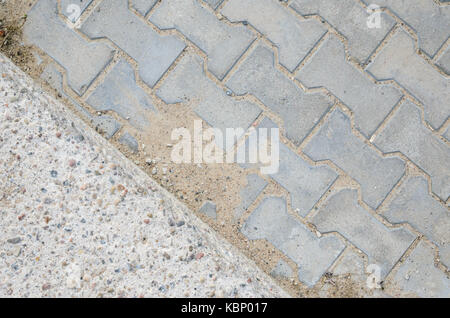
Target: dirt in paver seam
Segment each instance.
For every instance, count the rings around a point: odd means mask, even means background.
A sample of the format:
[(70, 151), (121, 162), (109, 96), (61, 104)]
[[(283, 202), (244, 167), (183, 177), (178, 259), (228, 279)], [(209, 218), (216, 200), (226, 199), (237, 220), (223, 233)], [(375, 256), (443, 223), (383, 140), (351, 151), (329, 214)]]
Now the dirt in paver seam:
[[(149, 114), (150, 129), (144, 131), (138, 131), (113, 112), (103, 112), (116, 118), (123, 126), (122, 130), (113, 137), (110, 141), (129, 158), (194, 211), (198, 210), (205, 201), (210, 200), (217, 204), (217, 222), (199, 214), (197, 215), (257, 263), (262, 269), (269, 273), (281, 258), (296, 270), (296, 264), (265, 240), (250, 241), (240, 231), (241, 223), (233, 221), (234, 209), (240, 202), (240, 190), (247, 184), (246, 177), (250, 172), (243, 169), (236, 164), (174, 164), (170, 158), (173, 141), (169, 138), (174, 128), (185, 127), (192, 132), (194, 120), (199, 118), (186, 103), (167, 105), (156, 98), (153, 92), (139, 81), (139, 85), (149, 92), (158, 110), (158, 114)], [(26, 14), (35, 0), (16, 4), (7, 3), (1, 7), (0, 18), (3, 24), (2, 28), (6, 27), (10, 33), (8, 40), (0, 50), (33, 78), (42, 82), (39, 77), (45, 65), (52, 61), (46, 55), (40, 54), (43, 63), (38, 64), (34, 53), (39, 52), (35, 48), (22, 46), (22, 27)], [(307, 288), (298, 280), (297, 275), (291, 279), (277, 279), (281, 286), (294, 296), (307, 297), (319, 296), (325, 286), (329, 297), (356, 297), (372, 293), (368, 289), (352, 279), (351, 275), (334, 276), (327, 272), (313, 288)], [(300, 217), (291, 209), (288, 191), (267, 177), (268, 185), (242, 216), (241, 221), (245, 219), (263, 199), (267, 195), (285, 197), (288, 204), (289, 213), (298, 218)], [(136, 137), (140, 146), (139, 154), (135, 154), (118, 142), (118, 137), (126, 130)], [(351, 180), (338, 171), (340, 177), (336, 183), (337, 187), (359, 187)], [(194, 50), (196, 54), (205, 55), (194, 48), (190, 47), (186, 50)], [(281, 136), (283, 142), (294, 148), (291, 143)], [(67, 102), (67, 106), (79, 114), (77, 110)], [(45, 88), (55, 93), (47, 84), (43, 83)], [(313, 130), (319, 129), (322, 120)], [(326, 200), (326, 194), (320, 201)], [(309, 164), (316, 165), (311, 160)], [(187, 122), (192, 126), (186, 127)], [(148, 159), (152, 160), (150, 165)], [(131, 63), (135, 68), (135, 63)], [(175, 67), (176, 63), (170, 67)], [(92, 91), (92, 86), (88, 92)]]

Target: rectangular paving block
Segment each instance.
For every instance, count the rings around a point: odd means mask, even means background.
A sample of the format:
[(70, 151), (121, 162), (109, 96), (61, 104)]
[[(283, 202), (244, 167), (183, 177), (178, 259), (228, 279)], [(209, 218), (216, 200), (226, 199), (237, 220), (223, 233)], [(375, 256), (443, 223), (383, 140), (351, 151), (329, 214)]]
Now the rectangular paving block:
[(138, 11), (141, 15), (146, 16), (146, 15), (150, 10), (158, 1), (159, 0), (132, 0), (131, 3), (132, 7)]
[(240, 192), (240, 197), (241, 201), (238, 207), (235, 208), (235, 212), (234, 217), (237, 221), (242, 215), (255, 200), (258, 196), (264, 189), (267, 186), (268, 182), (256, 174), (251, 174), (247, 176), (247, 184)]
[(393, 36), (389, 41), (377, 55), (372, 63), (368, 66), (367, 70), (380, 80), (389, 79), (393, 79), (406, 89), (423, 104), (425, 119), (433, 128), (437, 129), (446, 121), (450, 114), (450, 80), (441, 74), (425, 60), (416, 53), (414, 41), (406, 32), (400, 29)]
[(405, 162), (399, 158), (385, 158), (374, 149), (362, 141), (362, 140), (352, 133), (350, 119), (340, 110), (337, 109), (332, 112), (327, 121), (311, 139), (304, 149), (304, 153), (316, 161), (325, 160), (330, 160), (361, 185), (362, 200), (375, 210), (384, 200), (387, 195), (397, 183), (403, 175), (405, 171)]
[(432, 134), (430, 130), (423, 125), (421, 118), (421, 111), (417, 106), (410, 102), (405, 102), (388, 122), (385, 128), (378, 134), (374, 140), (374, 144), (378, 146), (383, 152), (401, 152), (422, 169), (431, 177), (432, 191), (444, 201), (448, 199), (450, 191), (450, 164), (449, 166), (450, 151), (449, 147), (438, 137)]
[(447, 47), (447, 48), (438, 59), (436, 63), (436, 65), (442, 69), (447, 75), (450, 75), (450, 46)]
[(379, 45), (395, 24), (395, 20), (385, 13), (381, 12), (377, 18), (379, 18), (379, 27), (369, 27), (367, 22), (372, 13), (355, 0), (295, 0), (289, 5), (302, 15), (318, 15), (324, 19), (346, 38), (348, 43), (349, 54), (364, 63)]
[(60, 4), (61, 8), (61, 13), (65, 16), (72, 22), (76, 22), (79, 18), (80, 16), (92, 2), (92, 0), (61, 0)]
[(303, 223), (288, 214), (285, 199), (276, 197), (268, 197), (255, 209), (246, 221), (245, 225), (241, 229), (242, 233), (251, 240), (265, 239), (291, 259), (298, 265), (298, 279), (310, 287), (314, 286), (321, 277), (335, 261), (345, 248), (345, 244), (334, 235), (327, 235), (320, 238), (313, 234)]
[(279, 62), (291, 72), (296, 68), (315, 45), (326, 32), (327, 30), (320, 22), (314, 19), (306, 20), (301, 20), (293, 14), (286, 7), (280, 5), (278, 0), (231, 0), (226, 2), (220, 13), (225, 16), (232, 22), (239, 22), (244, 21), (248, 22), (277, 46)]
[(395, 228), (391, 229), (387, 227), (373, 216), (358, 203), (358, 194), (357, 190), (351, 189), (344, 189), (333, 195), (329, 198), (319, 210), (312, 220), (312, 222), (321, 233), (332, 232), (338, 232), (368, 256), (369, 265), (374, 264), (380, 267), (380, 272), (383, 277), (387, 275), (416, 238), (414, 234), (403, 228)]
[(442, 204), (432, 197), (428, 191), (428, 182), (423, 176), (415, 176), (407, 179), (397, 191), (392, 202), (387, 207), (383, 215), (387, 218), (390, 223), (408, 223), (413, 227), (435, 243), (438, 247), (441, 261), (448, 267), (450, 267), (450, 212), (448, 207)]
[(434, 56), (450, 35), (450, 6), (446, 5), (439, 5), (435, 0), (379, 0), (375, 1), (371, 0), (362, 0), (368, 5), (374, 3), (382, 7), (387, 8), (405, 22), (416, 32), (419, 39), (419, 47), (430, 56)]
[(203, 65), (203, 59), (196, 55), (191, 54), (184, 56), (157, 91), (157, 95), (167, 103), (194, 102), (194, 111), (212, 127), (220, 129), (225, 137), (226, 128), (241, 128), (245, 130), (254, 122), (261, 112), (261, 109), (255, 104), (242, 100), (237, 100), (232, 97), (227, 95), (225, 91), (208, 78), (204, 72)]
[(225, 84), (238, 95), (251, 94), (257, 98), (283, 120), (286, 136), (296, 144), (300, 144), (326, 112), (328, 111), (332, 104), (331, 100), (322, 93), (306, 93), (291, 80), (275, 67), (274, 53), (272, 49), (260, 43), (242, 63), (237, 70)]
[(88, 98), (87, 101), (93, 108), (99, 111), (114, 111), (124, 119), (129, 120), (130, 124), (139, 129), (146, 129), (149, 125), (148, 116), (156, 110), (148, 94), (140, 87), (136, 83), (134, 70), (130, 64), (125, 60), (121, 59), (106, 76), (104, 80), (93, 92)]
[(450, 297), (450, 279), (445, 273), (434, 265), (434, 251), (431, 246), (422, 240), (421, 240), (412, 252), (410, 256), (404, 261), (396, 273), (393, 279), (394, 285), (396, 286), (405, 293), (406, 291), (406, 296), (412, 295), (420, 297)]
[(128, 147), (128, 148), (131, 152), (136, 153), (138, 152), (139, 146), (137, 141), (132, 135), (127, 132), (126, 132), (119, 138), (118, 142), (122, 144)]
[(159, 29), (171, 29), (175, 28), (183, 34), (203, 51), (205, 52), (208, 58), (208, 68), (217, 78), (222, 79), (228, 72), (239, 58), (247, 49), (256, 37), (251, 31), (242, 25), (236, 25), (232, 26), (221, 21), (209, 10), (201, 6), (198, 0), (186, 0), (168, 1), (164, 0), (160, 4), (150, 16), (150, 21), (156, 25)]
[[(269, 175), (274, 181), (278, 183), (289, 192), (293, 209), (302, 216), (306, 216), (335, 181), (338, 177), (337, 173), (326, 165), (318, 166), (312, 166), (301, 157), (281, 142), (279, 145), (279, 167), (278, 172)], [(245, 169), (250, 169), (258, 167), (262, 164), (250, 164), (249, 157), (249, 138), (247, 138), (245, 143), (241, 144), (238, 149), (238, 153), (242, 151), (241, 147), (245, 147), (246, 159), (245, 163), (240, 163), (240, 166)], [(277, 127), (276, 124), (265, 117), (255, 129), (266, 128), (268, 129)], [(270, 136), (268, 133), (268, 138), (270, 141)]]
[(139, 74), (142, 80), (152, 88), (173, 63), (186, 46), (178, 37), (171, 35), (160, 35), (149, 25), (143, 21), (135, 14), (128, 9), (128, 0), (108, 0), (100, 3), (82, 25), (80, 30), (92, 39), (104, 38), (105, 37), (109, 39), (138, 63)]
[(24, 36), (27, 41), (37, 46), (50, 56), (67, 71), (67, 78), (68, 84), (77, 94), (82, 95), (97, 76), (111, 60), (113, 56), (113, 52), (112, 48), (102, 43), (92, 43), (88, 42), (71, 29), (58, 17), (57, 0), (39, 0), (33, 7), (28, 14), (27, 20), (24, 27)]
[(306, 64), (301, 68), (296, 77), (301, 82), (309, 88), (324, 87), (338, 98), (353, 111), (357, 129), (361, 131), (365, 136), (370, 137), (380, 124), (386, 117), (402, 97), (401, 92), (390, 84), (376, 84), (365, 74), (364, 74), (347, 61), (343, 44), (335, 35), (330, 35)]

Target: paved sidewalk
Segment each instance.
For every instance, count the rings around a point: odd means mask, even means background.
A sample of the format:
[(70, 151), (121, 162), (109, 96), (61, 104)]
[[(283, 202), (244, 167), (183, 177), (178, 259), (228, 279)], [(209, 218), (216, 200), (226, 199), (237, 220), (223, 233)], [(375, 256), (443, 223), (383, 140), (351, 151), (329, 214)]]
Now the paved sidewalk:
[[(449, 122), (450, 106), (449, 72), (450, 68), (450, 4), (435, 0), (286, 0), (184, 0), (170, 1), (114, 0), (74, 1), (38, 0), (29, 12), (24, 29), (26, 43), (33, 45), (44, 60), (43, 78), (72, 103), (73, 107), (125, 153), (141, 164), (164, 185), (199, 213), (204, 220), (252, 258), (294, 295), (305, 295), (313, 289), (323, 296), (337, 284), (345, 289), (349, 281), (359, 286), (353, 295), (379, 295), (450, 296), (448, 269), (450, 265), (450, 218), (449, 214), (450, 174)], [(164, 146), (170, 142), (170, 128), (191, 127), (194, 119), (202, 119), (205, 126), (221, 128), (279, 127), (281, 132), (280, 165), (277, 173), (263, 176), (254, 165), (238, 164), (221, 167), (179, 168), (172, 164)], [(368, 270), (375, 279), (375, 291), (366, 282)], [(246, 134), (237, 145), (245, 145)]]

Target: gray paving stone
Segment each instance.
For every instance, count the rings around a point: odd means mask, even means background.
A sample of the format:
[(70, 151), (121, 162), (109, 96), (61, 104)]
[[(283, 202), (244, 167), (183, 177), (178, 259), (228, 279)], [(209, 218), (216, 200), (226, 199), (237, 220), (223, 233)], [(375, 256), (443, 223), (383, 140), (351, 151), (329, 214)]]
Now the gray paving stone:
[(121, 127), (121, 124), (117, 122), (114, 118), (108, 115), (103, 115), (99, 116), (94, 116), (90, 119), (95, 129), (100, 133), (107, 139), (109, 139), (113, 137)]
[[(80, 16), (92, 2), (92, 0), (61, 0), (61, 13), (68, 18), (71, 22), (75, 22), (80, 19), (79, 18)], [(78, 6), (79, 10), (73, 10), (73, 8), (77, 8), (72, 5)]]
[(102, 43), (89, 43), (71, 29), (59, 18), (56, 0), (39, 0), (28, 14), (27, 21), (24, 27), (24, 36), (26, 40), (37, 46), (49, 55), (67, 71), (68, 85), (79, 95), (83, 94), (91, 83), (111, 60), (113, 55), (112, 48)]
[(359, 249), (367, 255), (369, 260), (369, 264), (375, 264), (379, 266), (383, 277), (387, 275), (415, 239), (415, 235), (405, 229), (401, 228), (389, 229), (358, 204), (358, 190), (350, 189), (344, 189), (330, 197), (324, 204), (313, 218), (312, 223), (316, 225), (318, 230), (323, 233), (336, 231), (341, 234)]
[(276, 265), (272, 270), (270, 273), (271, 275), (272, 276), (276, 278), (292, 278), (293, 274), (293, 271), (289, 264), (282, 259), (280, 259)]
[[(288, 191), (290, 195), (292, 207), (298, 213), (302, 216), (306, 216), (309, 212), (323, 195), (331, 186), (338, 177), (337, 173), (326, 165), (318, 166), (312, 166), (284, 144), (280, 142), (279, 149), (279, 167), (278, 172), (270, 175), (273, 180), (278, 183)], [(249, 143), (247, 139), (245, 144), (240, 145), (240, 147), (245, 147), (246, 157), (245, 163), (239, 165), (245, 169), (249, 169), (261, 166), (257, 164), (249, 164)], [(275, 123), (265, 117), (256, 128), (272, 128), (277, 127)]]
[(215, 220), (216, 218), (217, 220), (216, 205), (214, 202), (209, 201), (205, 201), (201, 208), (200, 207), (199, 212)]
[(141, 15), (145, 16), (150, 10), (158, 1), (159, 0), (132, 0), (131, 3), (132, 7), (138, 11)]
[(241, 201), (239, 205), (235, 210), (235, 214), (234, 216), (237, 221), (242, 215), (255, 200), (258, 196), (264, 189), (267, 186), (268, 182), (256, 174), (251, 174), (247, 176), (247, 185), (240, 192), (240, 197)]
[(419, 47), (430, 56), (433, 56), (441, 47), (450, 35), (450, 6), (438, 5), (434, 0), (379, 0), (375, 1), (371, 0), (363, 0), (367, 5), (375, 3), (382, 7), (386, 7), (403, 20), (416, 32), (419, 39)]
[(384, 158), (377, 152), (352, 133), (350, 119), (343, 113), (336, 108), (331, 114), (327, 121), (313, 137), (305, 148), (304, 153), (316, 161), (325, 160), (330, 160), (343, 170), (361, 185), (362, 199), (372, 208), (376, 209), (404, 174), (405, 170), (405, 165), (404, 161), (398, 158)]
[(406, 293), (421, 297), (450, 297), (450, 279), (446, 274), (434, 265), (434, 252), (430, 245), (429, 245), (422, 240), (416, 247), (411, 254), (400, 267), (394, 278), (394, 284)]
[(220, 12), (232, 22), (237, 22), (246, 21), (263, 34), (278, 47), (278, 53), (279, 62), (290, 71), (294, 71), (299, 64), (326, 32), (327, 30), (320, 22), (314, 19), (306, 20), (301, 20), (278, 3), (280, 1), (268, 0), (232, 0), (227, 2)]
[(202, 0), (206, 3), (211, 7), (214, 9), (215, 9), (224, 1), (222, 0)]
[(319, 279), (328, 269), (345, 248), (345, 244), (334, 235), (329, 235), (319, 238), (314, 234), (303, 224), (293, 217), (288, 214), (285, 199), (276, 197), (268, 197), (261, 203), (249, 217), (241, 230), (243, 234), (251, 240), (265, 239), (291, 259), (298, 265), (298, 274), (299, 280), (311, 287), (316, 284)]
[(157, 112), (151, 100), (147, 93), (140, 87), (136, 83), (134, 70), (130, 64), (125, 60), (121, 59), (106, 76), (104, 80), (94, 91), (88, 98), (87, 101), (93, 108), (99, 111), (114, 111), (123, 118), (129, 120), (130, 124), (139, 129), (144, 129), (149, 126), (148, 117), (151, 112)]
[(450, 140), (450, 125), (449, 128), (448, 126), (446, 130), (443, 134), (443, 137), (447, 139), (449, 142)]
[(289, 5), (302, 15), (318, 15), (325, 19), (330, 24), (348, 40), (349, 50), (349, 54), (364, 63), (378, 46), (395, 24), (395, 19), (384, 13), (380, 13), (380, 28), (369, 28), (367, 22), (370, 15), (364, 7), (356, 1), (352, 0), (295, 0)]
[(127, 132), (126, 132), (119, 138), (119, 142), (124, 145), (128, 147), (133, 153), (137, 153), (139, 149), (138, 143), (136, 139), (131, 135)]
[(450, 112), (450, 92), (449, 79), (445, 77), (437, 71), (421, 57), (416, 54), (413, 40), (404, 30), (398, 30), (367, 68), (375, 77), (381, 80), (388, 79), (393, 79), (408, 90), (413, 95), (424, 105), (425, 115), (425, 119), (435, 129), (439, 128), (446, 120), (449, 116)]
[(447, 75), (450, 75), (450, 45), (438, 59), (436, 63)]
[(423, 176), (415, 176), (407, 179), (396, 192), (394, 199), (389, 205), (384, 213), (389, 222), (394, 223), (408, 223), (435, 243), (439, 247), (440, 258), (445, 265), (450, 267), (450, 210), (431, 196), (428, 191), (428, 182)]
[(346, 58), (343, 44), (336, 36), (330, 35), (307, 63), (300, 70), (296, 77), (301, 82), (309, 88), (320, 87), (325, 87), (353, 111), (356, 126), (365, 136), (370, 137), (384, 119), (398, 102), (402, 95), (399, 90), (388, 84), (375, 84), (370, 79), (347, 61)]
[(167, 103), (177, 103), (182, 102), (195, 101), (194, 111), (212, 127), (217, 128), (224, 132), (226, 128), (242, 128), (245, 130), (254, 122), (261, 112), (261, 110), (257, 105), (241, 100), (237, 100), (227, 95), (225, 91), (208, 78), (204, 72), (202, 58), (196, 55), (188, 54), (177, 65), (157, 91), (157, 95)]
[(252, 94), (268, 107), (282, 118), (287, 137), (297, 144), (300, 144), (331, 106), (331, 101), (324, 95), (320, 93), (307, 94), (298, 86), (275, 67), (274, 54), (271, 49), (260, 43), (249, 56), (245, 60), (227, 82), (227, 86), (239, 95)]
[(153, 87), (156, 83), (185, 48), (185, 44), (175, 36), (171, 35), (160, 35), (128, 9), (128, 0), (110, 0), (101, 2), (82, 25), (80, 30), (93, 39), (106, 37), (112, 41), (138, 63), (139, 73), (143, 81), (150, 86)]
[(177, 29), (208, 55), (208, 68), (217, 78), (222, 79), (254, 40), (255, 36), (251, 31), (242, 25), (231, 26), (222, 22), (209, 10), (201, 6), (198, 0), (180, 0), (176, 1), (163, 1), (155, 10), (150, 17), (150, 21), (156, 25), (159, 29)]
[(448, 163), (450, 156), (450, 149), (441, 139), (433, 135), (430, 130), (423, 125), (421, 119), (421, 113), (419, 108), (410, 102), (405, 102), (397, 111), (382, 131), (378, 134), (374, 140), (374, 144), (378, 146), (383, 152), (394, 152), (399, 151), (409, 158), (413, 162), (426, 172), (431, 177), (432, 187), (432, 191), (444, 201), (448, 199), (450, 191), (450, 167)]

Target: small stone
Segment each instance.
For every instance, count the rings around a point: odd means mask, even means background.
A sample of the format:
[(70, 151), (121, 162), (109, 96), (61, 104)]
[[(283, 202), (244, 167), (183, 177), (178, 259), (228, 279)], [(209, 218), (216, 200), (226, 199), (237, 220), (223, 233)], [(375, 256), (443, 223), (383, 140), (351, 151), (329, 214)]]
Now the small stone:
[(56, 178), (58, 176), (58, 172), (54, 170), (53, 169), (50, 173), (53, 178)]
[(62, 132), (57, 132), (56, 135), (57, 138), (60, 138), (62, 134), (60, 133)]
[(17, 238), (8, 239), (7, 242), (11, 244), (17, 244), (21, 242), (23, 240), (19, 237), (15, 237)]
[(69, 165), (70, 167), (74, 167), (76, 165), (76, 161), (74, 159), (70, 159), (72, 160), (69, 160)]

